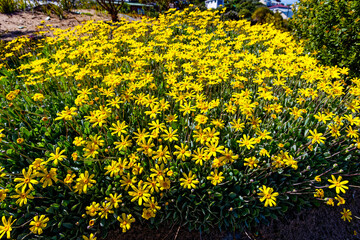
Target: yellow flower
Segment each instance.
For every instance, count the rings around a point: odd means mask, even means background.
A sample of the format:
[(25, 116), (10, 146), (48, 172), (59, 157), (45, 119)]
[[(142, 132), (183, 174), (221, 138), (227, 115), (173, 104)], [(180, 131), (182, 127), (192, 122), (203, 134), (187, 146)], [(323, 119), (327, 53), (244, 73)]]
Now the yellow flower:
[(207, 142), (206, 144), (207, 148), (206, 148), (205, 152), (209, 157), (213, 156), (216, 157), (216, 153), (219, 152), (217, 153), (221, 153), (225, 152), (221, 149), (224, 149), (224, 146), (219, 145), (219, 143), (216, 139), (215, 141)]
[(265, 205), (264, 206), (266, 207), (271, 206), (269, 207), (276, 206), (276, 197), (280, 194), (277, 192), (272, 192), (274, 191), (273, 188), (269, 187), (266, 187), (264, 184), (262, 188), (260, 186), (259, 190), (262, 192), (257, 194), (262, 197), (260, 199), (261, 202), (265, 201)]
[(332, 198), (329, 198), (326, 203), (326, 204), (330, 206), (334, 206), (334, 202)]
[(173, 170), (169, 170), (167, 173), (167, 176), (171, 177), (174, 173)]
[(120, 121), (117, 121), (117, 123), (112, 123), (112, 125), (113, 127), (108, 128), (113, 131), (112, 132), (111, 135), (113, 135), (118, 134), (116, 135), (121, 136), (123, 134), (127, 134), (127, 131), (125, 130), (128, 126), (124, 120), (121, 124)]
[(0, 203), (3, 202), (7, 195), (7, 191), (8, 192), (10, 191), (7, 189), (0, 189)]
[(320, 133), (317, 133), (317, 129), (313, 130), (315, 131), (309, 130), (309, 131), (311, 135), (312, 136), (308, 136), (307, 138), (312, 140), (312, 144), (317, 143), (324, 143), (323, 139), (324, 141), (326, 138), (321, 136), (324, 134)]
[(339, 194), (340, 192), (345, 193), (345, 189), (348, 189), (348, 187), (344, 185), (346, 184), (350, 181), (344, 180), (346, 181), (340, 181), (342, 180), (342, 176), (339, 176), (337, 180), (334, 175), (331, 175), (332, 179), (332, 180), (330, 179), (327, 181), (333, 184), (329, 186), (329, 188), (333, 188), (336, 187), (336, 193)]
[(57, 113), (57, 118), (54, 119), (57, 120), (62, 120), (60, 119), (68, 120), (72, 120), (73, 116), (77, 116), (77, 112), (74, 112), (78, 109), (74, 107), (69, 108), (67, 105), (64, 110), (59, 113)]
[(157, 160), (158, 165), (159, 164), (163, 162), (166, 164), (168, 159), (169, 161), (171, 158), (170, 152), (168, 150), (168, 146), (163, 147), (163, 145), (160, 145), (158, 150), (156, 152), (152, 158)]
[(187, 103), (186, 101), (184, 104), (180, 104), (180, 112), (183, 112), (183, 116), (187, 115), (185, 114), (190, 114), (191, 112), (195, 112), (196, 110), (195, 106), (191, 106), (191, 102)]
[(185, 161), (186, 156), (187, 157), (190, 157), (191, 156), (191, 152), (186, 150), (188, 149), (188, 145), (184, 145), (184, 143), (181, 143), (181, 146), (175, 145), (175, 148), (179, 151), (175, 151), (174, 154), (175, 155), (177, 156), (177, 159), (182, 159), (180, 160)]
[(163, 190), (161, 191), (165, 190), (170, 189), (171, 185), (170, 179), (165, 177), (166, 178), (161, 177), (157, 179), (159, 180), (158, 181), (160, 186), (160, 190)]
[(314, 181), (321, 182), (321, 177), (320, 176), (316, 176), (314, 179), (316, 180)]
[(177, 129), (173, 130), (172, 127), (169, 127), (169, 130), (165, 129), (164, 132), (165, 133), (160, 136), (163, 138), (165, 138), (163, 139), (170, 142), (174, 141), (178, 141), (178, 134), (175, 133), (179, 130)]
[(155, 214), (153, 210), (152, 209), (144, 208), (143, 211), (142, 217), (147, 220), (149, 220), (151, 218), (155, 217)]
[(345, 221), (348, 220), (350, 222), (352, 219), (351, 215), (352, 215), (351, 211), (349, 209), (345, 209), (344, 207), (343, 212), (341, 212), (342, 216), (341, 218)]
[(80, 195), (82, 192), (87, 193), (87, 189), (93, 186), (96, 182), (97, 181), (92, 179), (95, 175), (96, 174), (91, 174), (89, 177), (89, 172), (87, 171), (84, 172), (86, 173), (81, 173), (79, 177), (76, 181), (77, 181), (75, 188), (75, 192), (79, 192)]
[(56, 166), (58, 163), (58, 161), (63, 161), (64, 158), (66, 158), (66, 155), (62, 155), (65, 151), (66, 150), (61, 150), (61, 152), (59, 147), (57, 147), (55, 153), (54, 155), (54, 153), (50, 153), (50, 159), (49, 157), (48, 161), (52, 161), (53, 159), (53, 162)]
[(20, 90), (16, 89), (18, 90), (11, 91), (6, 95), (6, 99), (10, 101), (11, 101), (16, 98), (16, 97), (20, 92)]
[(265, 156), (270, 157), (270, 156), (269, 152), (265, 149), (261, 149), (259, 153), (261, 157), (262, 156)]
[(43, 101), (44, 97), (45, 98), (43, 94), (39, 93), (38, 93), (34, 94), (35, 95), (31, 98), (35, 101)]
[(334, 198), (338, 201), (337, 207), (338, 206), (345, 204), (345, 199), (338, 195)]
[(10, 236), (12, 229), (12, 225), (16, 220), (16, 218), (13, 222), (12, 220), (12, 216), (9, 217), (7, 221), (5, 216), (2, 216), (2, 220), (3, 226), (0, 226), (0, 240), (6, 233), (7, 239), (9, 239), (11, 238), (11, 234)]
[(256, 168), (258, 166), (259, 160), (258, 161), (255, 157), (251, 157), (249, 158), (245, 158), (244, 161), (245, 161), (244, 166), (249, 166), (251, 170), (252, 169), (255, 167)]
[(100, 207), (99, 209), (100, 204), (95, 202), (91, 202), (93, 203), (89, 206), (86, 206), (85, 211), (86, 209), (86, 214), (93, 217), (93, 216), (97, 215), (97, 211), (99, 211)]
[(32, 226), (30, 229), (32, 233), (37, 234), (39, 235), (43, 233), (43, 229), (47, 226), (47, 221), (48, 223), (49, 219), (47, 216), (45, 219), (45, 215), (41, 215), (39, 219), (39, 216), (35, 216), (33, 220), (34, 221), (31, 221), (29, 225)]
[(23, 192), (27, 186), (28, 188), (29, 186), (30, 190), (34, 190), (33, 185), (34, 184), (38, 184), (38, 181), (32, 178), (36, 177), (35, 176), (33, 173), (31, 168), (29, 168), (26, 172), (24, 168), (22, 171), (24, 178), (16, 178), (15, 177), (14, 182), (21, 182), (14, 187), (17, 189), (21, 187)]
[(132, 216), (131, 214), (126, 215), (125, 213), (122, 213), (122, 217), (118, 216), (117, 219), (120, 223), (120, 227), (122, 228), (122, 232), (125, 232), (130, 229), (131, 225), (131, 223), (135, 222), (135, 220)]
[(76, 174), (74, 173), (68, 173), (65, 178), (64, 181), (65, 184), (70, 184), (74, 181), (73, 180), (76, 176)]
[(244, 134), (242, 139), (241, 137), (241, 139), (236, 142), (240, 144), (239, 145), (240, 147), (245, 146), (246, 146), (248, 150), (249, 149), (254, 148), (254, 146), (256, 143), (255, 139), (254, 138), (250, 138), (249, 136)]
[(95, 223), (95, 219), (91, 219), (90, 221), (89, 219), (89, 226), (92, 227)]
[(324, 192), (323, 189), (314, 189), (316, 190), (316, 194), (315, 192), (314, 197), (321, 198), (325, 197), (324, 196)]
[(0, 129), (0, 141), (1, 143), (3, 139), (1, 139), (5, 137), (5, 134), (1, 133), (5, 130), (4, 129)]
[(138, 205), (141, 206), (143, 202), (148, 202), (149, 198), (151, 195), (149, 192), (148, 188), (147, 190), (147, 185), (143, 184), (143, 182), (141, 179), (138, 183), (138, 187), (136, 187), (133, 185), (131, 185), (131, 188), (134, 190), (128, 192), (130, 196), (132, 196), (131, 202), (138, 200)]
[(180, 178), (180, 185), (185, 188), (192, 189), (192, 188), (196, 188), (196, 185), (194, 185), (199, 183), (199, 181), (195, 179), (197, 178), (195, 177), (198, 177), (190, 171), (188, 175), (187, 176), (184, 172), (183, 174), (184, 178)]
[(103, 202), (102, 205), (103, 206), (98, 209), (99, 210), (98, 214), (101, 218), (101, 219), (103, 218), (108, 219), (108, 215), (114, 213), (113, 208), (113, 204), (112, 204), (109, 202)]
[(41, 186), (44, 188), (48, 186), (50, 186), (54, 183), (52, 181), (56, 182), (55, 183), (59, 180), (56, 178), (57, 174), (56, 171), (58, 170), (55, 168), (51, 168), (49, 172), (48, 172), (46, 168), (42, 169), (43, 173), (39, 173), (38, 172), (37, 177), (41, 177), (43, 178), (39, 181), (44, 184)]
[(83, 240), (95, 240), (98, 238), (94, 236), (96, 235), (92, 233), (91, 233), (89, 237), (84, 236), (86, 235), (81, 236), (83, 237)]
[(121, 197), (122, 199), (122, 195), (120, 193), (119, 196), (116, 192), (115, 194), (109, 194), (109, 197), (106, 197), (105, 200), (111, 203), (111, 205), (115, 208), (119, 208), (119, 203), (121, 203), (122, 202)]
[(81, 137), (75, 137), (74, 141), (73, 142), (74, 145), (77, 146), (81, 146), (85, 144), (87, 142)]
[(211, 171), (210, 176), (207, 177), (207, 180), (210, 180), (213, 185), (215, 186), (223, 181), (225, 178), (223, 175), (222, 177), (223, 173), (223, 172), (218, 173), (218, 169), (213, 170), (215, 171)]
[(71, 153), (73, 154), (71, 155), (73, 159), (73, 161), (77, 161), (78, 157), (78, 153), (77, 152), (73, 152), (75, 153)]
[(11, 198), (18, 198), (17, 202), (16, 200), (16, 204), (18, 204), (21, 208), (22, 206), (27, 204), (28, 199), (34, 199), (34, 197), (30, 195), (29, 194), (31, 190), (32, 189), (28, 189), (25, 193), (24, 187), (20, 192), (18, 189), (15, 189), (15, 190), (18, 195), (12, 195)]
[(150, 209), (155, 213), (162, 208), (160, 206), (159, 207), (157, 202), (156, 202), (154, 197), (150, 197), (152, 198), (146, 203), (144, 203), (144, 207), (146, 207)]

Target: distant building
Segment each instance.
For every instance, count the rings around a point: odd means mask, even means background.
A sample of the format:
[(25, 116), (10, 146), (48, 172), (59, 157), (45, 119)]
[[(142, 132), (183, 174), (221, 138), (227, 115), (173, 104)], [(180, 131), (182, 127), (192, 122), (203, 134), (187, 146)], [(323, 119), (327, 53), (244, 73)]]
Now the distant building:
[(206, 0), (205, 3), (206, 8), (209, 9), (215, 9), (219, 7), (221, 4), (223, 7), (224, 3), (224, 0)]
[(292, 17), (293, 13), (293, 12), (290, 6), (288, 6), (277, 4), (279, 5), (274, 5), (268, 8), (270, 9), (270, 10), (274, 12), (274, 13), (279, 12), (284, 19), (287, 19)]
[(277, 5), (282, 2), (281, 1), (281, 0), (259, 0), (259, 2), (268, 7), (275, 6), (273, 5)]

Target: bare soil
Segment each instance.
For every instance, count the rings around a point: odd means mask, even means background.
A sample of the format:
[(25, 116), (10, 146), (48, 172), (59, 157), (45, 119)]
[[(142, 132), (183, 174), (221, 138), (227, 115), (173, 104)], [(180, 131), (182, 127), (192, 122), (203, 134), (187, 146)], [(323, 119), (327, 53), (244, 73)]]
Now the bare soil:
[[(50, 25), (55, 28), (59, 28), (64, 29), (71, 28), (90, 20), (98, 21), (100, 20), (107, 21), (112, 20), (108, 14), (102, 13), (92, 9), (80, 10), (77, 9), (72, 12), (64, 12), (65, 18), (61, 19), (55, 14), (50, 16), (38, 10), (34, 9), (29, 11), (22, 11), (16, 12), (12, 14), (0, 14), (0, 40), (11, 40), (19, 36), (29, 35), (30, 36), (35, 35), (39, 31), (38, 26), (43, 25), (43, 26)], [(124, 17), (131, 21), (134, 19), (125, 15), (120, 15), (120, 17)], [(45, 23), (41, 24), (41, 21), (45, 21)]]

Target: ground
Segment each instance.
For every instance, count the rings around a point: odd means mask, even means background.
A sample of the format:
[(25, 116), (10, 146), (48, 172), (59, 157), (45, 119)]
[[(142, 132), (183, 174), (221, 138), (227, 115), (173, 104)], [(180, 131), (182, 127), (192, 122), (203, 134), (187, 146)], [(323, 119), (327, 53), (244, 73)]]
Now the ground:
[[(180, 228), (177, 226), (162, 226), (158, 229), (151, 229), (145, 226), (135, 225), (126, 233), (122, 233), (120, 227), (116, 230), (111, 232), (105, 240), (176, 240), (241, 240), (347, 240), (360, 239), (360, 221), (355, 216), (360, 217), (360, 190), (354, 188), (351, 192), (347, 193), (345, 205), (331, 207), (323, 203), (320, 207), (316, 208), (306, 209), (299, 213), (291, 211), (278, 220), (272, 220), (269, 225), (260, 227), (256, 236), (254, 232), (238, 233), (220, 232), (215, 229), (207, 233), (202, 233), (195, 231), (190, 232), (184, 227)], [(344, 222), (340, 213), (344, 208), (352, 210), (352, 222)]]
[[(12, 14), (0, 14), (0, 40), (10, 40), (15, 38), (19, 36), (28, 35), (32, 36), (38, 31), (37, 26), (41, 25), (41, 21), (45, 21), (44, 25), (52, 25), (52, 27), (57, 28), (65, 29), (73, 27), (80, 24), (84, 21), (93, 20), (97, 21), (102, 20), (107, 21), (111, 19), (107, 14), (96, 11), (92, 9), (85, 10), (76, 10), (69, 12), (65, 12), (65, 19), (61, 19), (53, 13), (50, 17), (46, 14), (42, 12), (37, 10), (23, 11), (16, 12)], [(120, 17), (124, 17), (130, 20), (134, 20), (133, 18), (124, 15), (120, 15)]]

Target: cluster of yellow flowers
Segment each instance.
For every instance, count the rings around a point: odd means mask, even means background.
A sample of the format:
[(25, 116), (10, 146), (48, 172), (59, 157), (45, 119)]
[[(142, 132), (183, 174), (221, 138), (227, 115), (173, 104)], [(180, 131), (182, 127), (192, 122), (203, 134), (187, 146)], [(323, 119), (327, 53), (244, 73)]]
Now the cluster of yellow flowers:
[[(25, 103), (43, 109), (37, 120), (51, 129), (61, 128), (66, 144), (56, 145), (53, 150), (45, 149), (43, 157), (33, 159), (13, 181), (14, 190), (0, 189), (0, 202), (6, 201), (9, 193), (19, 207), (29, 204), (37, 195), (49, 187), (60, 188), (78, 195), (87, 194), (109, 182), (113, 183), (101, 198), (92, 197), (89, 204), (82, 209), (83, 218), (87, 218), (90, 229), (98, 219), (117, 218), (124, 233), (135, 219), (132, 214), (123, 213), (125, 206), (132, 211), (131, 206), (142, 209), (142, 218), (153, 219), (165, 204), (163, 199), (172, 187), (183, 191), (195, 191), (199, 188), (213, 188), (228, 184), (249, 186), (253, 181), (265, 207), (277, 205), (277, 197), (285, 193), (277, 186), (270, 187), (261, 181), (275, 173), (306, 171), (305, 158), (327, 144), (336, 144), (343, 141), (347, 152), (360, 149), (358, 130), (360, 123), (358, 115), (360, 107), (360, 79), (352, 79), (353, 85), (346, 87), (342, 79), (349, 71), (345, 68), (319, 66), (316, 60), (303, 52), (303, 48), (293, 40), (288, 33), (282, 33), (269, 26), (252, 26), (246, 21), (221, 21), (217, 11), (176, 11), (172, 10), (156, 19), (145, 19), (135, 22), (122, 21), (118, 23), (90, 22), (71, 30), (56, 30), (53, 38), (46, 38), (45, 42), (37, 45), (33, 54), (25, 53), (22, 58), (29, 59), (21, 64), (17, 78), (23, 85), (7, 91), (3, 112), (9, 107), (20, 108)], [(41, 234), (49, 219), (45, 215), (35, 216), (30, 224), (32, 233)], [(0, 140), (4, 146), (12, 141), (7, 137), (10, 130), (1, 121)], [(17, 53), (29, 41), (20, 39), (8, 44), (7, 48)], [(10, 236), (12, 218), (3, 218), (0, 234)], [(235, 170), (252, 177), (244, 182), (230, 178)], [(331, 177), (336, 192), (343, 191), (346, 183)], [(4, 170), (4, 177), (13, 174)], [(242, 196), (250, 201), (253, 196)], [(31, 145), (26, 138), (23, 144)], [(319, 189), (316, 196), (322, 195)], [(51, 112), (57, 106), (57, 112)]]

